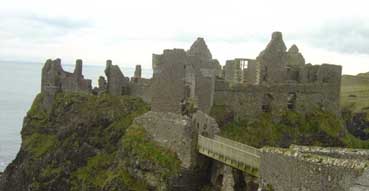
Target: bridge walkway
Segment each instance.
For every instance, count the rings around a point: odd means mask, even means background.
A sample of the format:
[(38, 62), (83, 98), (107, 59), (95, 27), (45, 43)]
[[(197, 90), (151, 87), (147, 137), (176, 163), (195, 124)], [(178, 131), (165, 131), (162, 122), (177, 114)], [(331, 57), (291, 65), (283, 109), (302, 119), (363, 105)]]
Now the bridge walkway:
[(202, 154), (211, 158), (238, 169), (247, 173), (254, 176), (259, 177), (260, 157), (260, 150), (256, 148), (234, 141), (220, 136), (216, 136), (213, 138), (209, 138), (198, 134), (198, 151)]

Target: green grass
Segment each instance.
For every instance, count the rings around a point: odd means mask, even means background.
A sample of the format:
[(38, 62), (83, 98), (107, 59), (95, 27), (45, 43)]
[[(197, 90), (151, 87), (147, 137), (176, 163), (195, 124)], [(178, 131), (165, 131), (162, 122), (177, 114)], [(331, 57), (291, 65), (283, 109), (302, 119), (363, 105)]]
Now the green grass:
[(278, 121), (274, 120), (273, 119), (270, 114), (263, 114), (251, 122), (245, 120), (241, 121), (233, 121), (224, 127), (221, 132), (222, 136), (247, 144), (257, 147), (270, 146), (282, 146), (286, 147), (292, 144), (324, 146), (344, 146), (352, 148), (369, 148), (369, 141), (363, 141), (353, 136), (345, 130), (343, 119), (342, 119), (334, 114), (318, 110), (317, 110), (309, 114), (304, 115), (289, 111), (285, 112)]
[(46, 153), (52, 153), (52, 152), (56, 147), (59, 143), (55, 135), (42, 134), (38, 133), (35, 133), (30, 136), (25, 137), (22, 144), (24, 145), (25, 150), (30, 152), (34, 157), (38, 158), (45, 154)]
[(42, 169), (41, 173), (41, 177), (50, 178), (60, 174), (63, 172), (63, 168), (59, 166), (60, 167), (55, 167), (47, 166), (47, 167)]
[[(66, 188), (73, 190), (116, 190), (120, 189), (138, 191), (147, 190), (146, 183), (131, 176), (124, 166), (126, 159), (121, 159), (115, 156), (121, 146), (121, 139), (131, 125), (134, 118), (141, 115), (149, 110), (149, 106), (138, 98), (127, 96), (113, 96), (106, 94), (99, 96), (77, 93), (58, 93), (50, 110), (46, 111), (43, 106), (43, 95), (39, 94), (35, 99), (32, 106), (28, 112), (25, 121), (25, 126), (22, 130), (22, 149), (30, 154), (33, 160), (27, 160), (25, 169), (29, 169), (29, 174), (33, 179), (30, 187), (34, 190), (46, 190), (65, 180)], [(82, 147), (88, 145), (90, 150), (99, 151), (99, 154), (92, 156), (85, 156)], [(64, 160), (55, 157), (61, 152), (65, 152)]]
[(217, 123), (221, 126), (223, 126), (230, 122), (233, 118), (234, 114), (231, 110), (232, 109), (228, 108), (224, 105), (215, 105), (211, 108), (210, 115), (213, 116), (215, 118)]
[(354, 111), (368, 111), (369, 109), (369, 79), (368, 77), (364, 77), (354, 76), (345, 75), (342, 79), (341, 92), (341, 106), (344, 108), (348, 108)]
[(175, 175), (179, 170), (180, 166), (180, 162), (175, 153), (168, 150), (160, 146), (155, 142), (150, 139), (146, 133), (145, 129), (141, 127), (133, 125), (127, 131), (124, 137), (122, 142), (123, 148), (141, 161), (152, 161), (155, 165), (159, 166), (162, 171), (160, 172), (162, 176), (167, 177), (165, 176)]
[(91, 190), (89, 189), (100, 190), (107, 189), (106, 186), (109, 185), (115, 185), (111, 182), (113, 182), (121, 187), (126, 187), (133, 191), (142, 191), (147, 190), (146, 184), (142, 181), (138, 180), (133, 177), (124, 169), (122, 165), (112, 166), (114, 164), (115, 154), (99, 154), (93, 157), (88, 160), (87, 165), (79, 169), (72, 174), (72, 190), (78, 191)]

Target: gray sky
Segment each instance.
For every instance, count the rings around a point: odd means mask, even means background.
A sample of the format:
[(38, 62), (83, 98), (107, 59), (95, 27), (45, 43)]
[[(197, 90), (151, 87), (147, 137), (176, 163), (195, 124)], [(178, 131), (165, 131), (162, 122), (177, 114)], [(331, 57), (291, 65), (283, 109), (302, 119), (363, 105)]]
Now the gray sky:
[(303, 1), (291, 0), (268, 1), (264, 0), (253, 1), (245, 0), (240, 1), (232, 0), (223, 1), (211, 0), (164, 0), (96, 1), (90, 0), (86, 1), (66, 0), (59, 1), (27, 0), (0, 0), (0, 60), (17, 60), (37, 62), (43, 62), (48, 58), (61, 57), (64, 64), (72, 64), (76, 58), (82, 58), (85, 64), (105, 64), (105, 59), (112, 59), (114, 64), (118, 64), (122, 67), (132, 67), (137, 64), (141, 64), (145, 68), (151, 68), (151, 53), (158, 53), (167, 48), (183, 48), (188, 49), (193, 41), (198, 37), (204, 37), (214, 57), (224, 64), (225, 60), (237, 57), (255, 58), (268, 42), (273, 31), (282, 31), (287, 46), (297, 45), (307, 61), (314, 64), (329, 63), (343, 65), (345, 74), (353, 74), (369, 71), (369, 3), (357, 0), (344, 1), (338, 0)]

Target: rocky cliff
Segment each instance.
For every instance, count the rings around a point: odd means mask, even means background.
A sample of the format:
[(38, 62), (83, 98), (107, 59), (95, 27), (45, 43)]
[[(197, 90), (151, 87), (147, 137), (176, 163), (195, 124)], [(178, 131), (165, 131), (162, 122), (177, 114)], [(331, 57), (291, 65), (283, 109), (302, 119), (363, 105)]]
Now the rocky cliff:
[(109, 190), (173, 190), (173, 186), (184, 179), (190, 170), (182, 168), (176, 152), (163, 147), (151, 138), (144, 128), (132, 123), (135, 117), (139, 116), (148, 111), (149, 107), (141, 99), (125, 96), (116, 96), (104, 95), (96, 96), (84, 94), (66, 93), (58, 93), (50, 110), (45, 110), (43, 106), (44, 95), (40, 94), (36, 97), (32, 106), (24, 120), (22, 131), (22, 143), (21, 148), (15, 159), (6, 169), (0, 179), (0, 191), (27, 191), (32, 190), (53, 191), (74, 190), (78, 191)]

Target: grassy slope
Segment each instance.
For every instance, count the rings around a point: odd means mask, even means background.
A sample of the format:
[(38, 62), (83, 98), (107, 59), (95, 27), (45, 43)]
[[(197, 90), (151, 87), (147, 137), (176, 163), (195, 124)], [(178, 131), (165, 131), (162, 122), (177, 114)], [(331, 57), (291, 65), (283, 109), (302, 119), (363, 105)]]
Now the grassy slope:
[(358, 76), (356, 76), (344, 75), (342, 79), (341, 94), (341, 106), (343, 107), (347, 107), (355, 111), (369, 110), (369, 76), (362, 75)]
[(314, 112), (305, 116), (294, 112), (285, 112), (279, 121), (273, 120), (271, 116), (267, 114), (263, 114), (257, 119), (251, 122), (246, 120), (240, 121), (231, 121), (222, 128), (221, 135), (230, 138), (237, 141), (257, 147), (270, 146), (276, 146), (287, 147), (292, 144), (322, 146), (334, 146), (354, 148), (362, 148), (369, 149), (369, 141), (363, 141), (350, 134), (345, 128), (343, 119), (340, 118), (333, 114), (317, 110)]

